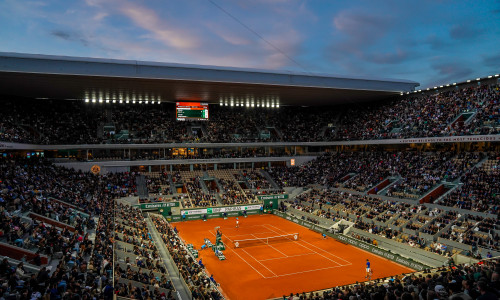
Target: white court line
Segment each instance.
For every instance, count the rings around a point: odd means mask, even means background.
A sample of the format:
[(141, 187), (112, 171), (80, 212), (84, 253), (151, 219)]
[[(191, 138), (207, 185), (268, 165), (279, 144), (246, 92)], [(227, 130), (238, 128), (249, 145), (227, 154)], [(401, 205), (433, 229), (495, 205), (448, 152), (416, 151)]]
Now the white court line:
[[(269, 244), (263, 244), (268, 246), (270, 247), (276, 251), (282, 254), (283, 255), (285, 256), (283, 257), (288, 257), (288, 255), (287, 255), (276, 248), (272, 246)], [(254, 234), (250, 234), (256, 238), (259, 238), (254, 235)]]
[[(341, 260), (348, 263), (348, 264), (345, 265), (352, 265), (352, 263), (344, 259), (329, 252), (323, 249), (322, 248), (308, 242), (304, 240), (302, 240), (300, 241), (308, 244), (318, 249), (319, 249), (324, 252)], [(279, 230), (284, 231), (274, 226), (270, 224), (266, 224)]]
[[(233, 235), (229, 235), (234, 238), (235, 237), (241, 236), (254, 235), (250, 233), (248, 234)], [(259, 234), (270, 233), (273, 231), (266, 231), (264, 232), (259, 232), (253, 234)]]
[(305, 256), (309, 255), (316, 254), (315, 252), (311, 252), (309, 253), (301, 254), (288, 256), (286, 257), (281, 257), (266, 259), (262, 259), (259, 261), (265, 261), (281, 259), (294, 257)]
[[(269, 271), (275, 276), (273, 277), (277, 277), (277, 276), (273, 271), (268, 268), (258, 260), (254, 257), (248, 253), (248, 252), (241, 248), (241, 250), (247, 254), (247, 255), (251, 257), (257, 262)], [(272, 277), (267, 277), (270, 278)]]
[(308, 242), (304, 240), (301, 240), (301, 241), (310, 245), (318, 249), (319, 249), (324, 252), (328, 253), (328, 254), (336, 257), (343, 261), (349, 263), (345, 265), (352, 265), (352, 263), (346, 260), (331, 253), (319, 247)]
[(299, 274), (305, 273), (318, 271), (330, 269), (336, 268), (343, 267), (343, 265), (339, 265), (339, 266), (328, 267), (324, 268), (314, 269), (312, 270), (302, 271), (291, 273), (284, 274), (280, 275), (275, 276), (277, 277), (280, 277)]
[[(231, 226), (231, 227), (228, 226), (224, 227), (220, 226), (219, 225), (220, 229), (229, 230), (236, 230), (236, 228)], [(262, 227), (264, 226), (259, 224), (257, 225), (245, 225), (244, 228), (257, 227)]]
[[(346, 260), (331, 253), (323, 249), (322, 248), (308, 242), (304, 240), (302, 240), (300, 241), (308, 244), (316, 248), (321, 250), (322, 251), (327, 253), (332, 256), (334, 256), (343, 261), (349, 263), (346, 265), (352, 265), (352, 263)], [(284, 232), (284, 231), (278, 228), (277, 227), (270, 224), (265, 224), (268, 225)]]
[[(266, 279), (266, 278), (270, 278), (265, 276), (261, 273), (255, 268), (239, 255), (236, 251), (231, 251), (234, 253), (242, 260), (262, 277)], [(217, 236), (214, 234), (209, 230), (212, 235)]]
[[(304, 245), (300, 244), (300, 242), (303, 240), (296, 241), (298, 244), (299, 245), (309, 250), (310, 251), (315, 253), (319, 255), (336, 264), (340, 266), (344, 266), (343, 265), (337, 262), (330, 258), (326, 257), (326, 256), (319, 253), (309, 248)], [(286, 233), (286, 232), (280, 229), (275, 227), (275, 226), (269, 224), (265, 224), (271, 226), (281, 231)], [(278, 232), (274, 231), (275, 233), (279, 234)]]
[[(338, 263), (301, 244), (297, 244), (313, 252), (304, 254), (278, 258), (265, 259), (259, 261), (243, 249), (242, 250), (265, 268), (275, 275), (271, 277), (266, 277), (260, 272), (252, 265), (248, 262), (234, 250), (230, 248), (226, 249), (231, 251), (239, 257), (243, 261), (261, 276), (262, 278), (267, 279), (287, 276), (318, 271), (337, 268), (345, 266)], [(281, 259), (290, 257), (311, 255), (316, 254), (322, 256), (331, 261), (335, 262), (339, 266), (335, 266), (309, 270), (296, 272), (278, 275), (277, 275), (264, 265), (260, 262), (271, 260)], [(261, 226), (275, 233), (279, 233), (265, 226), (268, 225), (273, 227), (283, 232), (286, 232), (270, 224), (263, 225), (256, 225), (252, 227)], [(215, 236), (216, 235), (209, 230), (210, 233)], [(321, 248), (318, 248), (325, 252), (329, 253)], [(231, 239), (227, 238), (231, 241), (232, 243)]]

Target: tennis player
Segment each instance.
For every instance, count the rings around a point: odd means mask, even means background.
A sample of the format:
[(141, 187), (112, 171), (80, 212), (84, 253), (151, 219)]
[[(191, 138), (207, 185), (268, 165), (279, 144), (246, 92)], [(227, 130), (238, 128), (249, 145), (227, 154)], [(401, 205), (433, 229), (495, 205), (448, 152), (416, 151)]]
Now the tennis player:
[(371, 278), (371, 271), (370, 262), (367, 258), (366, 261), (366, 274), (365, 278)]
[(237, 216), (236, 219), (236, 228), (239, 228), (239, 220)]

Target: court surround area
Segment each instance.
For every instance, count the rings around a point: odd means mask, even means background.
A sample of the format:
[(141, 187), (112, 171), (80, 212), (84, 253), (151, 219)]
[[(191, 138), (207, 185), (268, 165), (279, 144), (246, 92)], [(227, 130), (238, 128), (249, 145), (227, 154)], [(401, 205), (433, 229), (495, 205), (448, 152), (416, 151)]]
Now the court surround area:
[(280, 297), (291, 292), (298, 293), (319, 290), (352, 283), (365, 281), (365, 267), (366, 259), (370, 260), (373, 271), (372, 279), (381, 278), (399, 274), (412, 272), (413, 270), (350, 245), (345, 244), (329, 237), (325, 239), (321, 234), (274, 215), (254, 215), (247, 218), (239, 217), (239, 228), (236, 227), (236, 218), (203, 220), (172, 223), (177, 227), (180, 236), (186, 244), (193, 244), (195, 249), (200, 249), (206, 237), (215, 243), (216, 227), (220, 227), (226, 249), (224, 253), (226, 260), (220, 261), (211, 249), (199, 250), (199, 256), (209, 272), (221, 286), (224, 293), (229, 299), (266, 299)]

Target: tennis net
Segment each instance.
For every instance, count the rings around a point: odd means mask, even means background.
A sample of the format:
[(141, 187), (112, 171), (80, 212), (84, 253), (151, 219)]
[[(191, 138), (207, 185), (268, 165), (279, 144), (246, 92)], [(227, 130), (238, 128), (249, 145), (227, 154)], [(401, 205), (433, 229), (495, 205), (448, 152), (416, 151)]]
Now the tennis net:
[(260, 238), (258, 237), (250, 239), (246, 239), (234, 240), (232, 241), (235, 248), (249, 247), (253, 246), (266, 245), (274, 243), (287, 242), (291, 242), (299, 240), (299, 233), (292, 233), (290, 234), (281, 235), (277, 236), (265, 237)]

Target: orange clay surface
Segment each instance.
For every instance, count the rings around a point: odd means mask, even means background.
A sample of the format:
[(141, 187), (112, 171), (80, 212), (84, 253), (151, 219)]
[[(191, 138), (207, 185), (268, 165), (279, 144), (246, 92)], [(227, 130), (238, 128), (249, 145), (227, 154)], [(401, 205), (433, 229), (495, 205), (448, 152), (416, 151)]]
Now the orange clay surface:
[[(274, 215), (256, 215), (245, 218), (239, 216), (239, 228), (235, 228), (237, 218), (200, 220), (172, 223), (177, 227), (180, 236), (186, 243), (193, 244), (195, 249), (200, 249), (206, 237), (215, 244), (215, 227), (219, 225), (223, 235), (223, 241), (226, 246), (224, 253), (226, 260), (220, 261), (211, 249), (199, 251), (199, 255), (209, 274), (213, 274), (215, 279), (220, 285), (226, 297), (232, 300), (239, 299), (265, 299), (281, 297), (285, 294), (306, 292), (330, 288), (337, 286), (366, 281), (366, 259), (370, 260), (373, 272), (372, 279), (381, 278), (398, 274), (413, 272), (413, 270), (352, 246), (344, 244), (331, 238), (325, 239), (318, 233)], [(299, 232), (299, 240), (234, 248), (233, 240), (261, 237), (269, 237)]]

